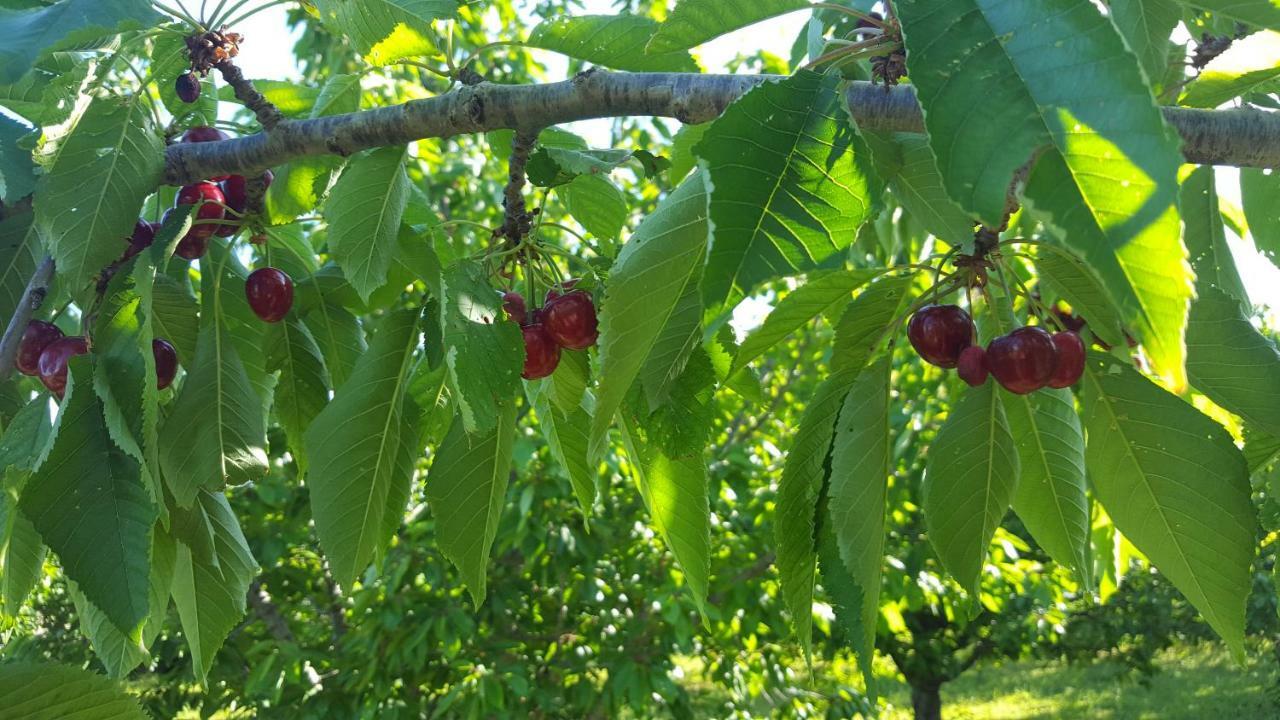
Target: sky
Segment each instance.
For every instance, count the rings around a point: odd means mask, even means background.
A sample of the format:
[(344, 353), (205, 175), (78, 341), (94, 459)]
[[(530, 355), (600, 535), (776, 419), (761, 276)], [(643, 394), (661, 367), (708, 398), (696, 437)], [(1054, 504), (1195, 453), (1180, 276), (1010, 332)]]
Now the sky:
[[(239, 65), (252, 69), (248, 77), (295, 79), (300, 77), (291, 52), (296, 33), (288, 31), (285, 7), (274, 7), (257, 14), (236, 30), (245, 35), (246, 41), (240, 50)], [(797, 12), (760, 23), (712, 41), (696, 49), (694, 54), (707, 72), (723, 72), (727, 62), (745, 49), (761, 49), (785, 57), (808, 18), (807, 13)], [(1247, 291), (1255, 305), (1266, 306), (1272, 326), (1280, 325), (1280, 269), (1254, 250), (1251, 242), (1243, 241), (1228, 230), (1228, 240)], [(1221, 199), (1240, 207), (1239, 172), (1236, 168), (1217, 168), (1217, 187)], [(609, 120), (597, 120), (570, 124), (565, 127), (599, 144), (608, 143)], [(535, 50), (538, 59), (546, 65), (548, 81), (563, 79), (567, 71), (567, 60), (554, 53)], [(757, 316), (767, 311), (767, 304), (759, 307), (749, 304), (735, 315), (735, 326), (759, 323)], [(586, 0), (581, 14), (612, 14), (616, 12), (609, 0)]]

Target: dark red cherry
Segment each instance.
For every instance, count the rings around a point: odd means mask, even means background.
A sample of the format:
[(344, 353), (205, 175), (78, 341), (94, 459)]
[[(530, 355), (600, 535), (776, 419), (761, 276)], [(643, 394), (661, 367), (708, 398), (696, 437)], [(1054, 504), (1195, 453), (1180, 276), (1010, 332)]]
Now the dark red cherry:
[(199, 80), (192, 72), (187, 72), (178, 76), (175, 85), (175, 92), (182, 101), (189, 104), (197, 101), (201, 93), (201, 85)]
[(152, 345), (157, 379), (157, 389), (162, 390), (166, 388), (172, 383), (176, 376), (178, 365), (178, 358), (175, 348), (166, 340), (154, 337)]
[(225, 210), (221, 204), (227, 199), (217, 184), (209, 182), (201, 182), (185, 186), (179, 190), (176, 200), (176, 205), (199, 205), (192, 220), (193, 224), (187, 235), (206, 238), (213, 236), (220, 224), (204, 222), (211, 220), (222, 220), (225, 216)]
[(1082, 377), (1085, 361), (1085, 349), (1083, 341), (1077, 333), (1067, 331), (1053, 334), (1052, 339), (1056, 348), (1057, 358), (1056, 366), (1048, 382), (1048, 386), (1052, 388), (1065, 388), (1075, 384)]
[(957, 360), (956, 369), (960, 378), (970, 386), (977, 387), (986, 383), (989, 373), (986, 362), (986, 351), (979, 345), (972, 345), (961, 352)]
[(580, 280), (579, 278), (573, 278), (563, 282), (560, 286), (549, 288), (545, 294), (544, 305), (548, 305), (553, 301), (574, 288)]
[[(181, 142), (186, 143), (212, 142), (230, 139), (230, 136), (221, 130), (207, 126), (195, 126), (188, 129), (181, 138)], [(207, 178), (211, 182), (220, 182), (227, 179), (228, 175), (220, 175)]]
[(136, 223), (122, 260), (127, 260), (139, 254), (153, 243), (157, 232), (160, 226), (140, 219)]
[(49, 344), (40, 355), (38, 363), (38, 370), (40, 378), (44, 385), (60, 399), (63, 397), (67, 381), (68, 367), (68, 361), (72, 356), (85, 354), (89, 351), (85, 337), (74, 336), (61, 338)]
[(557, 367), (560, 357), (560, 348), (541, 324), (529, 324), (522, 328), (523, 338), (525, 349), (525, 358), (522, 375), (526, 379), (532, 380), (541, 378), (551, 375)]
[[(222, 189), (226, 199), (226, 204), (236, 212), (242, 214), (246, 212), (247, 206), (247, 177), (240, 175), (230, 175), (222, 184)], [(239, 226), (233, 225), (221, 225), (215, 233), (221, 237), (229, 237), (233, 235), (239, 230)], [(274, 178), (272, 171), (268, 170), (263, 173), (261, 177), (265, 187), (269, 188)], [(236, 215), (231, 215), (229, 219), (240, 219)]]
[(528, 316), (526, 303), (523, 297), (519, 292), (509, 291), (502, 294), (503, 306), (510, 319), (521, 325), (525, 324)]
[(931, 305), (920, 309), (912, 317), (908, 326), (908, 338), (914, 349), (926, 361), (941, 368), (955, 368), (961, 352), (972, 344), (976, 329), (968, 313), (956, 305)]
[(993, 339), (988, 346), (986, 356), (987, 366), (992, 376), (1009, 391), (1018, 394), (1026, 394), (1046, 386), (1057, 364), (1057, 350), (1052, 336), (1041, 327), (1021, 327), (1004, 336)]
[(293, 300), (293, 284), (287, 273), (275, 268), (267, 267), (256, 270), (250, 274), (246, 281), (245, 290), (250, 307), (259, 318), (267, 322), (277, 322), (285, 317), (291, 308)]
[(590, 295), (581, 291), (574, 291), (556, 298), (545, 306), (542, 321), (547, 332), (561, 347), (578, 350), (590, 347), (596, 343), (598, 336), (598, 317)]
[(64, 336), (63, 332), (56, 326), (50, 323), (38, 320), (31, 320), (25, 330), (19, 345), (15, 361), (16, 368), (24, 375), (35, 376), (39, 374), (39, 359), (42, 353), (50, 344)]

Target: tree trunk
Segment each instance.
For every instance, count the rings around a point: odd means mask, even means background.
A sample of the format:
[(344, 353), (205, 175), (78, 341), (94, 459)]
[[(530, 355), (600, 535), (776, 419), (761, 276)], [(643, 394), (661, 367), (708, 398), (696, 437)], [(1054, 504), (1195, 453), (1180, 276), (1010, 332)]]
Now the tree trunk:
[(911, 691), (911, 696), (914, 715), (914, 720), (941, 720), (941, 709), (942, 703), (938, 684), (922, 687), (912, 686)]

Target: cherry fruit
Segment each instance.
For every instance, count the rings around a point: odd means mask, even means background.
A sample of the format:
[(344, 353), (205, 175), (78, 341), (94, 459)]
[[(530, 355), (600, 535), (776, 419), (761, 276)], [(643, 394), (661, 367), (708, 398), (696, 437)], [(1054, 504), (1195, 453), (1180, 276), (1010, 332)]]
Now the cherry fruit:
[(955, 368), (961, 352), (972, 344), (976, 329), (968, 313), (956, 305), (931, 305), (920, 309), (912, 317), (908, 326), (908, 338), (915, 351), (927, 362), (942, 368)]
[(577, 350), (588, 348), (596, 343), (598, 336), (598, 320), (596, 311), (590, 295), (582, 291), (574, 291), (555, 298), (545, 306), (542, 321), (547, 332), (554, 341), (562, 347)]
[(38, 320), (31, 320), (25, 330), (19, 345), (15, 362), (16, 367), (23, 375), (34, 376), (39, 374), (39, 359), (43, 351), (52, 343), (62, 338), (64, 334), (57, 326), (50, 323)]
[(1083, 373), (1085, 361), (1085, 349), (1083, 341), (1077, 333), (1068, 331), (1053, 334), (1052, 339), (1056, 348), (1057, 362), (1055, 368), (1048, 381), (1048, 386), (1052, 388), (1065, 388), (1075, 384), (1079, 380)]
[(520, 293), (512, 291), (502, 293), (503, 306), (507, 314), (511, 320), (521, 325), (525, 325), (528, 317), (528, 313), (525, 300)]
[(136, 223), (129, 240), (129, 244), (121, 260), (127, 260), (139, 254), (153, 243), (157, 232), (160, 226), (140, 219)]
[(523, 340), (525, 348), (525, 358), (522, 374), (523, 378), (531, 380), (542, 378), (551, 375), (557, 367), (560, 357), (560, 347), (546, 331), (544, 325), (536, 323), (522, 326)]
[[(221, 185), (228, 206), (237, 213), (244, 214), (247, 209), (247, 177), (240, 175), (230, 175)], [(214, 234), (222, 237), (232, 237), (241, 227), (236, 225), (220, 225)], [(269, 188), (273, 181), (275, 175), (268, 169), (261, 177), (265, 187)]]
[(166, 388), (172, 383), (176, 376), (178, 365), (178, 357), (175, 349), (169, 342), (160, 338), (154, 338), (152, 344), (157, 380), (157, 389), (162, 390)]
[(189, 104), (197, 101), (201, 93), (201, 85), (199, 80), (191, 71), (178, 76), (175, 85), (175, 90), (178, 97), (184, 102)]
[(575, 287), (579, 281), (579, 278), (572, 278), (561, 283), (560, 286), (549, 288), (546, 293), (544, 299), (544, 306), (549, 304), (556, 299), (567, 293)]
[(181, 188), (176, 199), (176, 205), (199, 205), (193, 219), (193, 224), (187, 235), (205, 238), (211, 237), (221, 225), (204, 221), (221, 220), (225, 217), (225, 209), (221, 206), (227, 199), (217, 184), (210, 182), (199, 182)]
[(247, 300), (254, 313), (262, 320), (268, 322), (278, 322), (286, 316), (292, 306), (293, 298), (293, 284), (290, 277), (284, 271), (267, 266), (254, 271), (247, 278), (245, 288)]
[(89, 349), (85, 337), (74, 336), (61, 338), (49, 344), (40, 355), (38, 362), (38, 370), (40, 378), (44, 385), (60, 399), (63, 397), (67, 381), (69, 359), (73, 356), (87, 353)]
[(996, 338), (989, 343), (986, 353), (987, 366), (991, 374), (1006, 389), (1016, 394), (1026, 394), (1046, 386), (1057, 364), (1057, 350), (1052, 336), (1041, 327), (1021, 327), (1004, 336)]
[(986, 351), (979, 345), (972, 345), (961, 352), (957, 360), (956, 369), (960, 378), (970, 386), (977, 387), (986, 383), (989, 372), (986, 361)]

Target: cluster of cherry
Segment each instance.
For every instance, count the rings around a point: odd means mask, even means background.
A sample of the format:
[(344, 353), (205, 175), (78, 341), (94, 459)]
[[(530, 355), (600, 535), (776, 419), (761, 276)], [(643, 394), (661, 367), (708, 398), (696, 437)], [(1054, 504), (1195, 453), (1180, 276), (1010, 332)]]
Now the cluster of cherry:
[(598, 317), (590, 294), (580, 290), (570, 290), (578, 283), (576, 278), (563, 283), (560, 289), (553, 288), (547, 291), (543, 307), (528, 311), (524, 296), (513, 291), (503, 293), (503, 303), (508, 316), (522, 327), (525, 356), (522, 377), (531, 380), (550, 376), (559, 364), (561, 349), (581, 350), (593, 346), (598, 339)]
[[(25, 330), (18, 349), (15, 365), (20, 372), (29, 376), (38, 376), (44, 385), (59, 399), (63, 397), (67, 381), (68, 363), (72, 356), (89, 353), (88, 339), (82, 336), (67, 336), (54, 324), (39, 320), (31, 320)], [(163, 389), (169, 386), (175, 378), (178, 366), (177, 352), (165, 339), (155, 338), (152, 342), (158, 389)]]
[(1039, 326), (1025, 326), (990, 341), (985, 349), (974, 343), (976, 328), (969, 314), (956, 305), (931, 305), (918, 310), (908, 324), (908, 337), (914, 349), (927, 362), (943, 368), (955, 368), (962, 380), (975, 387), (985, 383), (989, 373), (1004, 388), (1016, 394), (1026, 394), (1045, 387), (1064, 388), (1075, 384), (1082, 376), (1085, 360), (1085, 348), (1079, 334), (1069, 331), (1050, 333)]

